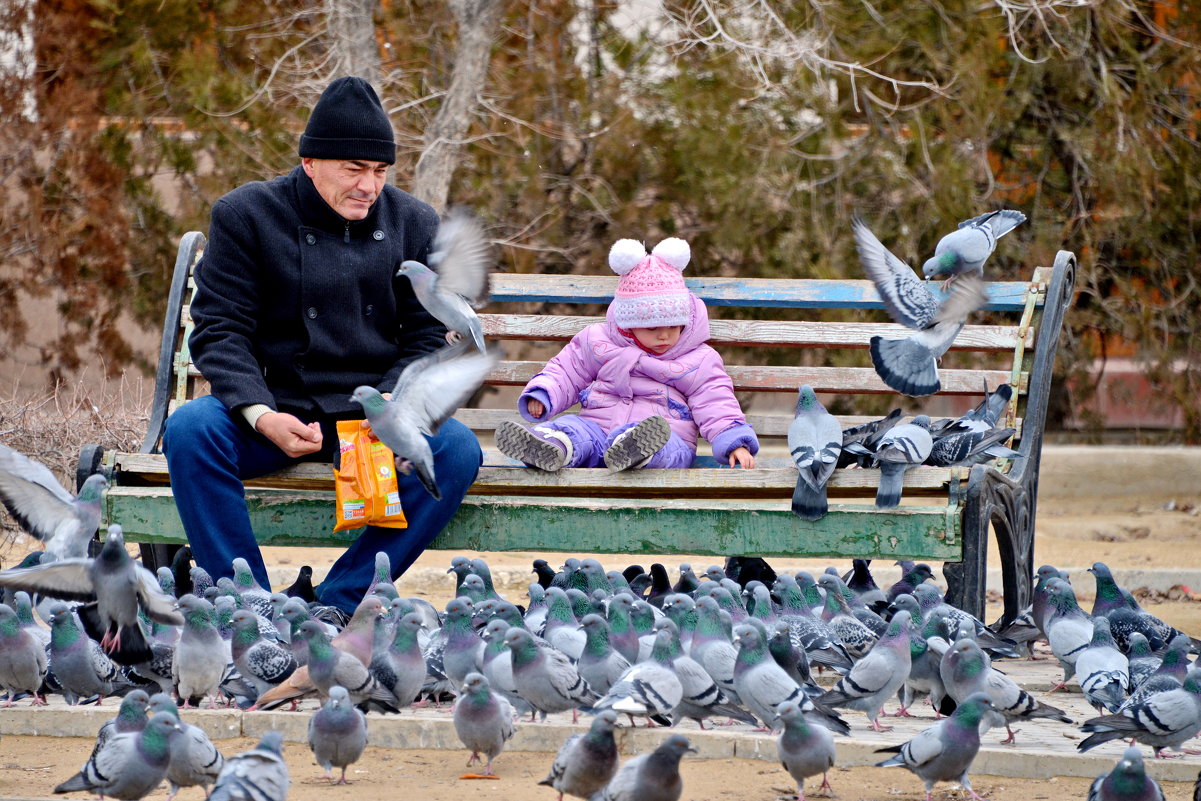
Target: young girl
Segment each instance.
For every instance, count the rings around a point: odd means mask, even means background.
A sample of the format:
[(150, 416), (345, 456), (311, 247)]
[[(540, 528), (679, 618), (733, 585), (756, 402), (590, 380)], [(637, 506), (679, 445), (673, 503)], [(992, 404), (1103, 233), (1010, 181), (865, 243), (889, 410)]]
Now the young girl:
[[(607, 467), (614, 472), (632, 467), (685, 468), (693, 464), (699, 432), (711, 443), (714, 457), (732, 467), (752, 468), (759, 445), (752, 427), (746, 422), (719, 354), (707, 344), (709, 325), (705, 304), (686, 289), (681, 273), (690, 259), (689, 245), (678, 237), (659, 242), (650, 255), (636, 240), (619, 240), (609, 252), (610, 267), (621, 277), (604, 322), (585, 327), (525, 386), (517, 405), (524, 419), (538, 424), (530, 430), (508, 420), (497, 427), (496, 442), (503, 454), (550, 472), (566, 467)], [(578, 402), (581, 412), (550, 419)]]

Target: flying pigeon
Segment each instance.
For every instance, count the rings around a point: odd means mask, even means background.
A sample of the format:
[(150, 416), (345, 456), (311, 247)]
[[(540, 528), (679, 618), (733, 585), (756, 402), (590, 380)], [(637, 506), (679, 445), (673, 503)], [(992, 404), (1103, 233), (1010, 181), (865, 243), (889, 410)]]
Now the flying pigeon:
[(45, 542), (45, 551), (58, 559), (86, 557), (88, 544), (97, 531), (100, 523), (101, 495), (108, 486), (108, 480), (100, 473), (87, 477), (77, 496), (65, 489), (50, 470), (41, 463), (0, 443), (0, 501), (22, 528), (36, 538)]
[(484, 354), (485, 346), (481, 323), (474, 310), (486, 305), (489, 295), (488, 270), (492, 260), (482, 228), (477, 220), (462, 210), (455, 210), (440, 224), (426, 265), (414, 260), (403, 261), (397, 274), (407, 276), (420, 303), (430, 314), (444, 324), (452, 334), (451, 341), (469, 340)]
[(1000, 209), (960, 222), (956, 230), (942, 236), (935, 249), (935, 255), (924, 263), (922, 271), (926, 279), (945, 278), (945, 285), (968, 274), (983, 278), (983, 264), (996, 248), (996, 240), (1026, 220), (1026, 215), (1016, 210)]
[(366, 716), (352, 705), (346, 689), (338, 685), (330, 687), (328, 701), (310, 717), (308, 732), (308, 744), (317, 762), (325, 771), (324, 777), (332, 781), (331, 769), (338, 766), (342, 772), (336, 784), (347, 784), (346, 775), (347, 767), (360, 759), (366, 747), (368, 736)]
[(838, 462), (842, 448), (843, 434), (837, 419), (829, 413), (817, 398), (811, 386), (803, 384), (799, 389), (794, 419), (790, 424), (787, 438), (790, 455), (799, 472), (792, 500), (792, 511), (803, 519), (813, 521), (821, 519), (828, 511), (826, 485)]
[(405, 475), (415, 471), (422, 484), (435, 499), (442, 498), (434, 473), (433, 454), (426, 437), (436, 434), (440, 426), (477, 390), (499, 360), (499, 351), (466, 354), (466, 344), (460, 343), (421, 357), (404, 367), (388, 400), (372, 387), (359, 386), (350, 398), (361, 404), (374, 435), (394, 452), (398, 471)]

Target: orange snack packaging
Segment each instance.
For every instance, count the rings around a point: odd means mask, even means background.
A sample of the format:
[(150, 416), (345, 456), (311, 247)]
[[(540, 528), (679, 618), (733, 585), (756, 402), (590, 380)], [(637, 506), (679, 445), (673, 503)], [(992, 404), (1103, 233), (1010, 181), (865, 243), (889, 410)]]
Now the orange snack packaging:
[(361, 420), (337, 421), (338, 459), (334, 468), (336, 504), (335, 532), (370, 525), (392, 528), (407, 528), (407, 521), (401, 507), (396, 470), (393, 452), (375, 437), (368, 427), (364, 427)]

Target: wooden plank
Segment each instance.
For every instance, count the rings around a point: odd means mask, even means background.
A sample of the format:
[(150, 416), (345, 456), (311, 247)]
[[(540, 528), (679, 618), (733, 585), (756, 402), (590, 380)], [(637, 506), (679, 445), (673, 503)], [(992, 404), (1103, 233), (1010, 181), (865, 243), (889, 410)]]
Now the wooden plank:
[[(882, 309), (883, 305), (873, 284), (868, 280), (691, 277), (684, 280), (689, 289), (708, 304), (714, 306), (813, 308), (859, 308)], [(607, 304), (612, 298), (617, 284), (617, 276), (492, 273), (491, 279), (491, 302), (535, 302)], [(987, 304), (985, 308), (992, 311), (1022, 311), (1027, 294), (1035, 284), (1024, 282), (991, 282), (986, 284)], [(929, 288), (937, 296), (942, 297), (940, 288), (932, 283)]]
[[(745, 320), (710, 320), (710, 344), (716, 346), (824, 347), (846, 347), (867, 348), (873, 335), (895, 338), (911, 335), (912, 330), (893, 323), (875, 323)], [(485, 336), (495, 339), (551, 341), (567, 341), (585, 327), (605, 319), (599, 316), (480, 314)], [(1018, 327), (999, 325), (971, 325), (964, 327), (955, 340), (952, 350), (975, 351), (1012, 351), (1020, 340)], [(1027, 347), (1033, 340), (1033, 331), (1027, 331)]]
[[(958, 509), (942, 506), (908, 506), (882, 515), (869, 505), (835, 504), (824, 519), (813, 524), (791, 515), (787, 502), (655, 501), (617, 503), (577, 498), (544, 499), (537, 501), (482, 496), (467, 498), (454, 519), (430, 547), (437, 549), (497, 551), (520, 550), (646, 554), (698, 553), (718, 556), (753, 553), (764, 556), (860, 556), (866, 558), (952, 560), (961, 557)], [(248, 493), (247, 503), (258, 542), (263, 545), (345, 546), (359, 534), (354, 530), (332, 534), (333, 505), (330, 493), (264, 491)], [(185, 537), (171, 496), (162, 488), (127, 488), (105, 494), (104, 523), (120, 522), (130, 542), (182, 543)]]
[[(796, 392), (799, 385), (808, 384), (818, 392), (858, 394), (896, 394), (878, 376), (873, 368), (806, 366), (744, 366), (727, 364), (726, 369), (737, 391)], [(984, 382), (993, 387), (1010, 381), (1010, 373), (1006, 370), (982, 370), (944, 369), (939, 371), (943, 395), (980, 395)], [(506, 361), (499, 363), (487, 379), (486, 384), (502, 386), (523, 386), (545, 366), (543, 361)], [(1025, 387), (1025, 377), (1019, 386)]]

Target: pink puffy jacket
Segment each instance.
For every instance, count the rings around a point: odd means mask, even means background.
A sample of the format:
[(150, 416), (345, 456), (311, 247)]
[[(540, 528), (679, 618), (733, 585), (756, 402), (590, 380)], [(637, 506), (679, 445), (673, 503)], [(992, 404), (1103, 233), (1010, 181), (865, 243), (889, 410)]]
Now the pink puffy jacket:
[[(668, 420), (673, 432), (695, 450), (699, 431), (713, 446), (714, 457), (723, 462), (733, 449), (741, 445), (756, 453), (759, 445), (743, 414), (719, 353), (707, 344), (709, 325), (705, 304), (693, 294), (693, 322), (685, 326), (676, 345), (661, 355), (649, 354), (620, 332), (609, 314), (605, 322), (590, 325), (579, 333), (528, 382), (519, 400), (519, 412), (532, 423), (546, 420), (580, 403), (580, 417), (595, 421), (606, 432), (657, 414)], [(526, 409), (529, 399), (539, 399), (548, 407), (542, 417), (534, 418)]]

